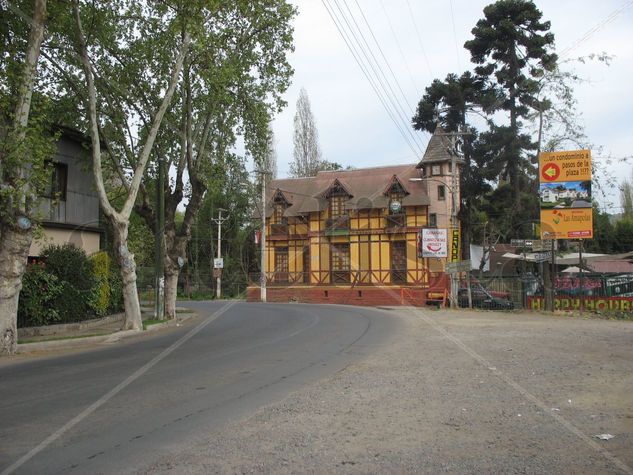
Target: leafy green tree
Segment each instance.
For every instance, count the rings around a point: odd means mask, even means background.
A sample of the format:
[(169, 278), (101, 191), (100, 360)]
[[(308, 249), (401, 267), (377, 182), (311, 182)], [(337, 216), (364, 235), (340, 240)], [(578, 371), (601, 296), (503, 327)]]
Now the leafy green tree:
[(46, 173), (44, 169), (44, 160), (51, 152), (50, 143), (46, 138), (47, 123), (39, 112), (32, 114), (32, 102), (39, 83), (37, 69), (47, 14), (47, 4), (45, 0), (36, 0), (32, 3), (22, 2), (0, 3), (0, 33), (2, 37), (2, 48), (0, 52), (0, 145), (0, 355), (15, 353), (17, 345), (17, 317), (18, 303), (29, 250), (33, 237), (33, 225), (37, 220), (37, 208)]
[(494, 91), (486, 90), (483, 80), (466, 71), (460, 76), (450, 73), (444, 81), (435, 79), (425, 92), (417, 107), (416, 115), (412, 118), (414, 129), (433, 133), (438, 125), (448, 132), (471, 131), (460, 138), (465, 165), (461, 168), (460, 179), (461, 202), (458, 214), (462, 229), (462, 248), (466, 254), (473, 236), (471, 223), (475, 223), (479, 203), (482, 197), (491, 188), (486, 179), (483, 160), (486, 156), (478, 152), (477, 134), (468, 121), (468, 115), (481, 113), (494, 102)]
[(497, 125), (491, 128), (491, 135), (487, 141), (493, 144), (496, 152), (494, 158), (503, 176), (507, 176), (511, 187), (513, 204), (517, 210), (521, 204), (521, 191), (528, 191), (527, 183), (534, 176), (529, 154), (535, 147), (528, 134), (522, 131), (524, 127), (522, 120), (527, 119), (531, 108), (542, 107), (545, 100), (534, 95), (538, 89), (537, 79), (546, 72), (555, 68), (557, 57), (551, 50), (555, 36), (549, 32), (551, 22), (541, 21), (542, 14), (532, 1), (518, 0), (500, 0), (484, 9), (484, 18), (479, 20), (472, 32), (474, 38), (463, 45), (471, 52), (471, 59), (477, 66), (474, 71), (487, 81), (498, 97), (493, 109), (507, 112), (508, 125)]
[[(164, 158), (174, 178), (165, 187), (165, 310), (168, 318), (175, 317), (176, 289), (182, 263), (187, 261), (186, 250), (192, 235), (192, 229), (206, 193), (214, 185), (219, 166), (240, 161), (231, 151), (240, 135), (244, 138), (245, 150), (259, 162), (264, 162), (269, 157), (272, 138), (269, 125), (272, 116), (284, 105), (280, 95), (287, 89), (292, 69), (285, 56), (292, 48), (292, 29), (291, 22), (296, 10), (284, 0), (224, 2), (208, 16), (203, 26), (204, 35), (191, 48), (184, 61), (183, 78), (176, 104), (166, 117), (173, 126), (162, 130), (157, 140), (156, 155)], [(151, 189), (156, 180), (147, 180), (141, 187), (141, 201), (136, 208), (151, 228), (156, 228), (156, 218)], [(176, 222), (177, 209), (186, 200), (182, 222)], [(247, 180), (246, 176), (240, 184), (233, 184), (241, 194)], [(229, 202), (224, 209), (232, 209)], [(150, 174), (156, 176), (155, 167)]]

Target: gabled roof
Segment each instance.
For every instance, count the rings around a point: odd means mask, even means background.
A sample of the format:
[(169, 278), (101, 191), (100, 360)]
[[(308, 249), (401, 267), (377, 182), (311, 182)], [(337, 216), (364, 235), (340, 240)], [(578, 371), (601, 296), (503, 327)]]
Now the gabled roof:
[(323, 190), (322, 197), (327, 199), (331, 197), (332, 195), (337, 194), (343, 194), (349, 196), (350, 198), (354, 196), (349, 192), (349, 188), (336, 177), (324, 192)]
[[(406, 195), (409, 195), (410, 193), (397, 176), (394, 174), (391, 179), (389, 183), (382, 194), (386, 196), (393, 192), (402, 192)], [(395, 191), (394, 190), (395, 187)]]
[(419, 173), (413, 165), (407, 164), (349, 170), (326, 171), (317, 173), (316, 177), (279, 179), (271, 181), (267, 195), (266, 217), (270, 216), (272, 212), (272, 199), (277, 190), (281, 190), (291, 205), (284, 212), (284, 216), (300, 216), (311, 212), (325, 210), (328, 206), (327, 192), (331, 189), (333, 184), (338, 183), (350, 197), (345, 204), (347, 209), (387, 208), (389, 204), (389, 198), (383, 193), (396, 179), (408, 193), (402, 200), (402, 206), (427, 206), (430, 202), (424, 184), (420, 181), (409, 181), (409, 178), (419, 178)]
[[(422, 159), (418, 164), (416, 168), (421, 168), (424, 164), (428, 163), (449, 162), (453, 160), (453, 153), (450, 140), (445, 131), (438, 125), (435, 130), (429, 141), (425, 152)], [(455, 158), (458, 163), (464, 163), (463, 158), (456, 156)]]

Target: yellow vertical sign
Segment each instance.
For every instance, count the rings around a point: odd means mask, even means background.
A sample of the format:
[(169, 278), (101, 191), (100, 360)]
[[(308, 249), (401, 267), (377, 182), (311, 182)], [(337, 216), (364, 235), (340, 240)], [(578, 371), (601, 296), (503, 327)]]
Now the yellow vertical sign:
[(580, 239), (593, 238), (591, 183), (591, 150), (577, 150), (558, 152), (544, 152), (539, 155), (539, 174), (540, 184), (539, 188), (540, 208), (540, 229), (541, 239)]
[(460, 261), (460, 233), (459, 229), (451, 229), (451, 244), (450, 261), (455, 262)]

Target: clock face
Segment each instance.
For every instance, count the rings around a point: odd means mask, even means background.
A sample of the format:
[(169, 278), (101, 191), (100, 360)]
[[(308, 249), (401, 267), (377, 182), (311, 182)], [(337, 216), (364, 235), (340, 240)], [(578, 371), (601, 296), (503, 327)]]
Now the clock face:
[(390, 209), (392, 213), (398, 213), (401, 209), (401, 202), (397, 200), (393, 200), (390, 204)]

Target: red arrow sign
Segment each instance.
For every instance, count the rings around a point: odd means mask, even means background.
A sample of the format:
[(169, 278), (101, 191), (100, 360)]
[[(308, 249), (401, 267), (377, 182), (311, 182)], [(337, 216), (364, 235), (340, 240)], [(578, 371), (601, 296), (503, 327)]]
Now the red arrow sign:
[(541, 174), (542, 180), (551, 182), (556, 180), (560, 175), (560, 168), (557, 164), (553, 163), (549, 163), (542, 167)]

